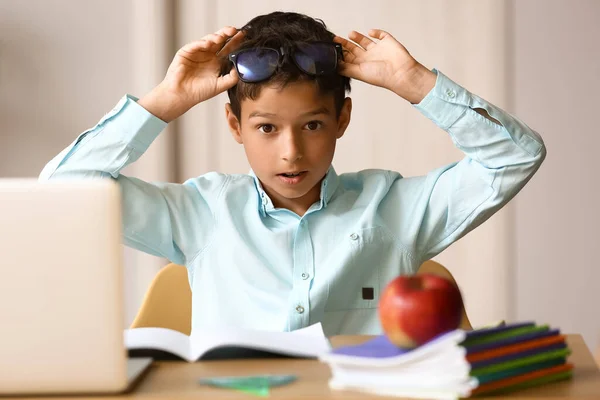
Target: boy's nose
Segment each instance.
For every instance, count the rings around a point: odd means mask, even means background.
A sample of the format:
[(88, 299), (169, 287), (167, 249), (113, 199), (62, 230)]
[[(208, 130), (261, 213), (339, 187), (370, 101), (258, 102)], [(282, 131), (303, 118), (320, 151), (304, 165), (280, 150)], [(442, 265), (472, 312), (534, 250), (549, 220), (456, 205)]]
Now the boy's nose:
[(284, 142), (282, 152), (282, 159), (286, 161), (291, 163), (296, 162), (302, 158), (303, 154), (303, 146), (301, 140), (297, 134), (291, 133), (284, 136)]

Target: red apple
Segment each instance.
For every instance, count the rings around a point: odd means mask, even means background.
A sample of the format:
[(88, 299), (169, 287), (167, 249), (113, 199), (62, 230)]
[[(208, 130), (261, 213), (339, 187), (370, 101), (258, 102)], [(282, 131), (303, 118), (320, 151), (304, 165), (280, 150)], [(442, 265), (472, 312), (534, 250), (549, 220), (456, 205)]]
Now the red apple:
[(384, 290), (379, 302), (379, 315), (383, 330), (390, 341), (400, 347), (411, 348), (422, 344), (441, 334), (458, 328), (462, 318), (463, 303), (460, 291), (452, 281), (430, 273), (410, 276), (400, 276), (391, 281)]

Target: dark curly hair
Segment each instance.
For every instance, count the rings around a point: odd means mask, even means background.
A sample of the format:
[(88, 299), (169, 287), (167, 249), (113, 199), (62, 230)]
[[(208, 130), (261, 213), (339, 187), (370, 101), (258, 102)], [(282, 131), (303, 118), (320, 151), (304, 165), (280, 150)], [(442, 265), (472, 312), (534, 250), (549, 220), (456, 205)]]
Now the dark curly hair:
[[(256, 47), (291, 48), (298, 42), (323, 41), (333, 42), (334, 34), (328, 30), (323, 21), (299, 13), (278, 11), (269, 14), (257, 16), (241, 28), (245, 34), (238, 49), (243, 49)], [(284, 60), (283, 64), (269, 80), (256, 83), (245, 83), (240, 81), (232, 88), (227, 91), (233, 112), (239, 121), (241, 114), (241, 101), (247, 98), (254, 99), (259, 97), (262, 86), (277, 84), (283, 87), (290, 83), (302, 80), (309, 81), (314, 81), (322, 94), (330, 93), (334, 95), (336, 114), (339, 117), (344, 101), (347, 92), (351, 90), (349, 78), (337, 74), (312, 77), (303, 73), (289, 60)], [(221, 74), (223, 75), (229, 72), (233, 67), (224, 54)]]

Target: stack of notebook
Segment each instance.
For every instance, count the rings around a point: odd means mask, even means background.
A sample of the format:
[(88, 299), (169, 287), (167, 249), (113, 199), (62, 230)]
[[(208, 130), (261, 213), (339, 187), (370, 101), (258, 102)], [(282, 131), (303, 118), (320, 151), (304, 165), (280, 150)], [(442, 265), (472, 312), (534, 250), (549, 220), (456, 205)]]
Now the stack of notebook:
[(482, 394), (495, 394), (544, 384), (570, 378), (573, 366), (565, 361), (570, 351), (558, 329), (552, 329), (546, 325), (537, 325), (531, 321), (469, 331), (458, 330), (447, 333), (415, 349), (401, 349), (389, 342), (385, 336), (379, 336), (361, 345), (338, 348), (321, 356), (320, 360), (330, 365), (332, 376), (329, 384), (332, 389), (355, 390), (378, 394), (415, 398), (442, 399), (454, 399)]

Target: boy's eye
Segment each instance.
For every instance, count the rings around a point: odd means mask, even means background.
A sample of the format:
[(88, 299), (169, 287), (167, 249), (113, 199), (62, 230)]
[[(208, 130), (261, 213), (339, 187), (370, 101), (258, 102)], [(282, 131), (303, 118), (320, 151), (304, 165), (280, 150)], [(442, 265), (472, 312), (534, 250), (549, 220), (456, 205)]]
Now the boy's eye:
[(259, 130), (264, 133), (269, 134), (267, 133), (272, 133), (274, 130), (274, 126), (270, 124), (263, 124), (258, 127), (258, 131)]
[(311, 131), (319, 129), (322, 125), (322, 122), (318, 121), (311, 121), (306, 124), (306, 128)]

